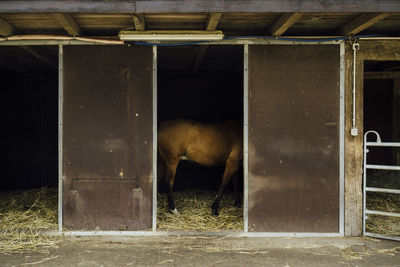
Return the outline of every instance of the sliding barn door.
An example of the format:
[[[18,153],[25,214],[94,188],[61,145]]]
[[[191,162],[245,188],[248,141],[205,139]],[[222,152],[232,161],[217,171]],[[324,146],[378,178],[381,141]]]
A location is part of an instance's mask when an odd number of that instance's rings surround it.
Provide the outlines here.
[[[66,229],[107,230],[144,230],[152,228],[152,153],[152,47],[102,46],[65,46],[63,57],[63,96],[64,100],[63,109],[63,225]]]
[[[338,45],[272,45],[270,46],[249,46],[249,175],[248,179],[249,191],[249,212],[248,216],[249,232],[296,232],[339,233],[339,131],[340,61]]]

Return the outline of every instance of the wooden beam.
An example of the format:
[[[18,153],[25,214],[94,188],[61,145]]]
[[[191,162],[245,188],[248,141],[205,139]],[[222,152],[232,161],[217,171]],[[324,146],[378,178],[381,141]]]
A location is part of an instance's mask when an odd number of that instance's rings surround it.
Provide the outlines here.
[[[360,32],[373,25],[379,21],[385,18],[390,15],[387,13],[368,13],[359,16],[354,19],[347,24],[342,27],[340,31],[340,34],[347,36],[351,36],[356,34]]]
[[[207,18],[205,29],[208,31],[212,31],[216,30],[217,27],[222,15],[222,13],[210,13]],[[208,46],[206,45],[202,45],[204,46],[200,46],[198,51],[197,52],[195,60],[193,66],[193,71],[198,71],[200,67],[207,52]]]
[[[400,71],[385,71],[383,72],[364,72],[364,79],[400,79]]]
[[[339,1],[315,0],[267,0],[204,0],[200,1],[178,0],[107,0],[71,0],[67,1],[63,0],[20,0],[18,1],[0,1],[0,9],[2,13],[19,12],[37,13],[44,12],[57,12],[70,13],[74,12],[105,13],[125,13],[136,12],[140,13],[153,12],[210,12],[211,9],[214,12],[273,12],[277,13],[288,12],[400,12],[399,0],[343,0]]]
[[[279,36],[283,34],[285,32],[295,23],[302,17],[302,13],[286,13],[282,15],[281,15],[277,21],[273,24],[269,30],[269,34],[273,36]]]
[[[0,18],[0,35],[7,37],[11,35],[12,35],[13,31],[14,33],[14,28],[6,21]]]
[[[80,27],[71,14],[67,13],[55,13],[53,14],[59,24],[63,26],[66,31],[67,31],[69,35],[76,36],[80,35],[81,33],[81,29]]]
[[[205,29],[208,31],[212,31],[216,30],[218,24],[222,15],[222,13],[210,13],[208,16]]]
[[[38,47],[28,46],[20,46],[20,48],[21,48],[29,53],[38,59],[46,63],[52,67],[52,68],[57,69],[58,67],[57,61],[51,57],[47,55],[45,51],[42,49]]]
[[[135,27],[135,30],[140,31],[144,31],[146,28],[145,17],[143,13],[138,13],[133,15],[133,19]]]

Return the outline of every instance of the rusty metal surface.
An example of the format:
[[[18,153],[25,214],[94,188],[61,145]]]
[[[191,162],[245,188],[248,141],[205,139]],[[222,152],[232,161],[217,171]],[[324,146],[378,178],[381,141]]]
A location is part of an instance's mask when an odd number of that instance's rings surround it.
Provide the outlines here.
[[[64,227],[68,229],[134,230],[151,229],[152,216],[152,47],[81,46],[65,46],[64,51],[64,60],[63,157],[63,199]]]
[[[339,46],[329,45],[313,45],[285,46],[277,45],[275,46],[249,46],[249,53],[249,219],[249,231],[274,232],[339,232]]]

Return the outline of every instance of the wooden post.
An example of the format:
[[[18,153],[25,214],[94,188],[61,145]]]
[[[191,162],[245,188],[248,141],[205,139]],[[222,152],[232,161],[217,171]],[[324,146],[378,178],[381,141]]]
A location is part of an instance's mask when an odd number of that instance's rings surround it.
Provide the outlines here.
[[[345,236],[357,236],[361,235],[362,227],[362,193],[363,151],[363,97],[362,93],[363,79],[363,67],[362,60],[358,56],[356,70],[356,126],[359,132],[358,136],[353,136],[350,134],[352,126],[352,107],[353,101],[352,97],[353,71],[353,51],[351,45],[346,45],[346,62],[345,105]]]
[[[350,131],[352,127],[352,82],[353,76],[352,72],[353,62],[353,52],[351,44],[346,44],[346,58],[345,111],[345,236],[360,236],[362,233],[362,224],[363,220],[362,213],[362,186],[363,164],[363,91],[364,72],[363,69],[364,61],[369,60],[400,60],[400,53],[398,48],[400,45],[400,40],[371,40],[369,41],[359,41],[360,45],[360,49],[357,53],[356,78],[356,124],[359,133],[358,136],[351,136]]]

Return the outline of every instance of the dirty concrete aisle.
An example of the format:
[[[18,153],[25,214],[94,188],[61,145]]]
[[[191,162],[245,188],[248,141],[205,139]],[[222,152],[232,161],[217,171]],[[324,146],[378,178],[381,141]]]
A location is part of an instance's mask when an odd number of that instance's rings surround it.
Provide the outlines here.
[[[58,248],[51,249],[48,254],[33,253],[0,255],[0,266],[139,266],[275,266],[400,266],[400,243],[390,241],[360,238],[242,238],[220,237],[182,237],[117,237],[71,238],[62,242]]]

